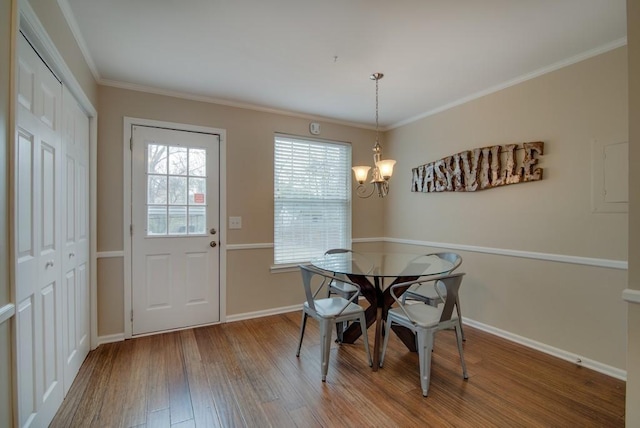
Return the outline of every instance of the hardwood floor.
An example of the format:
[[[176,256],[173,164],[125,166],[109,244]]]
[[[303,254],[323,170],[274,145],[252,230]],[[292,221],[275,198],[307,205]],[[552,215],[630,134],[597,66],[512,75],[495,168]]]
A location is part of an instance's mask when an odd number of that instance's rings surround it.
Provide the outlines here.
[[[309,319],[300,357],[295,356],[301,313],[288,314],[145,337],[101,346],[89,354],[51,427],[422,427],[426,426],[485,427],[624,427],[625,383],[598,373],[529,349],[466,326],[465,356],[470,378],[463,381],[453,331],[437,333],[429,397],[421,396],[417,354],[408,352],[395,335],[391,338],[384,368],[374,373],[367,364],[361,339],[352,345],[332,345],[327,383],[321,382],[318,325]]]

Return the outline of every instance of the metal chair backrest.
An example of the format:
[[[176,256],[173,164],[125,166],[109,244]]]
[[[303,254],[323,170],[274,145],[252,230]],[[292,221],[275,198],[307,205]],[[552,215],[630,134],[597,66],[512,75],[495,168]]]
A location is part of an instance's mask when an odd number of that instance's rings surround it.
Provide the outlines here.
[[[440,322],[446,321],[450,320],[458,298],[458,294],[462,279],[465,273],[451,273],[437,276],[423,278],[412,281],[396,284],[392,286],[390,291],[391,295],[405,314],[409,320],[414,321],[405,309],[406,304],[402,300],[402,294],[411,286],[417,284],[422,284],[430,282],[436,282],[442,285],[446,292],[446,296],[443,296],[444,300],[444,305],[441,313]]]
[[[336,280],[345,282],[355,287],[357,291],[350,299],[345,300],[345,304],[342,310],[344,310],[348,305],[356,300],[359,294],[360,286],[350,281],[338,277],[330,272],[319,269],[309,265],[299,265],[302,277],[306,301],[310,308],[315,311],[316,310],[315,301],[322,288],[329,287],[331,282]]]
[[[447,273],[450,273],[456,270],[462,263],[462,258],[459,254],[451,252],[439,252],[435,253],[431,253],[426,255],[434,255],[449,262],[453,264],[453,268]]]

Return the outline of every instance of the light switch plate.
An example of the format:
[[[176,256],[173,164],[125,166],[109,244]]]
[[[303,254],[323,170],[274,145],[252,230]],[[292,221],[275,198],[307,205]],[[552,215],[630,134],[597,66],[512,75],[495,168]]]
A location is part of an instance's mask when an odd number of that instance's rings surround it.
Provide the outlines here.
[[[230,216],[229,219],[229,229],[241,229],[242,227],[242,217],[238,216]]]

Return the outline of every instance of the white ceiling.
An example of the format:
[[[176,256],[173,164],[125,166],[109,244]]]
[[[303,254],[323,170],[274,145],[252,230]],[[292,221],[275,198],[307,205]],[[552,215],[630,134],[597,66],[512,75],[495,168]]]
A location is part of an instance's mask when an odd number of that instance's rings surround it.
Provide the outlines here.
[[[625,0],[239,0],[58,0],[99,83],[207,98],[232,105],[243,105],[290,112],[368,126],[375,122],[375,83],[368,78],[374,71],[386,74],[380,82],[380,126],[397,126],[460,102],[627,43]]]

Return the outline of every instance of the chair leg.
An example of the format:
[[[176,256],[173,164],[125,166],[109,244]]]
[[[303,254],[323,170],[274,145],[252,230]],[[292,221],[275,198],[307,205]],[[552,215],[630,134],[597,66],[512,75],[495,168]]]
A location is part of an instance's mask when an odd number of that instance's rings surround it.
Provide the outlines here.
[[[320,323],[320,327],[321,357],[321,361],[322,381],[325,382],[328,370],[329,359],[331,343],[331,326],[333,323],[329,320],[322,320]]]
[[[368,363],[370,367],[373,365],[368,338],[366,326],[366,319],[364,313],[362,313],[359,318],[359,321],[361,328],[363,340],[368,360]]]
[[[307,319],[307,314],[303,310],[302,314],[302,318],[301,325],[299,342],[297,350],[296,357],[299,357],[301,349]]]
[[[422,392],[424,397],[428,396],[428,392],[430,381],[430,374],[433,343],[433,332],[429,331],[418,331],[417,334],[420,371],[420,376]]]
[[[388,318],[385,324],[385,330],[384,339],[382,347],[382,350],[380,358],[379,366],[383,368],[383,364],[390,335],[390,332],[392,321]]]
[[[456,300],[456,308],[459,321],[460,325],[460,329],[463,341],[466,341],[466,339],[462,325],[462,318],[460,306],[458,297]]]
[[[463,371],[463,377],[464,379],[468,379],[468,375],[466,366],[464,358],[462,343],[463,339],[460,320],[458,320],[458,324],[454,327],[456,332],[456,336],[459,353],[462,367]]]

